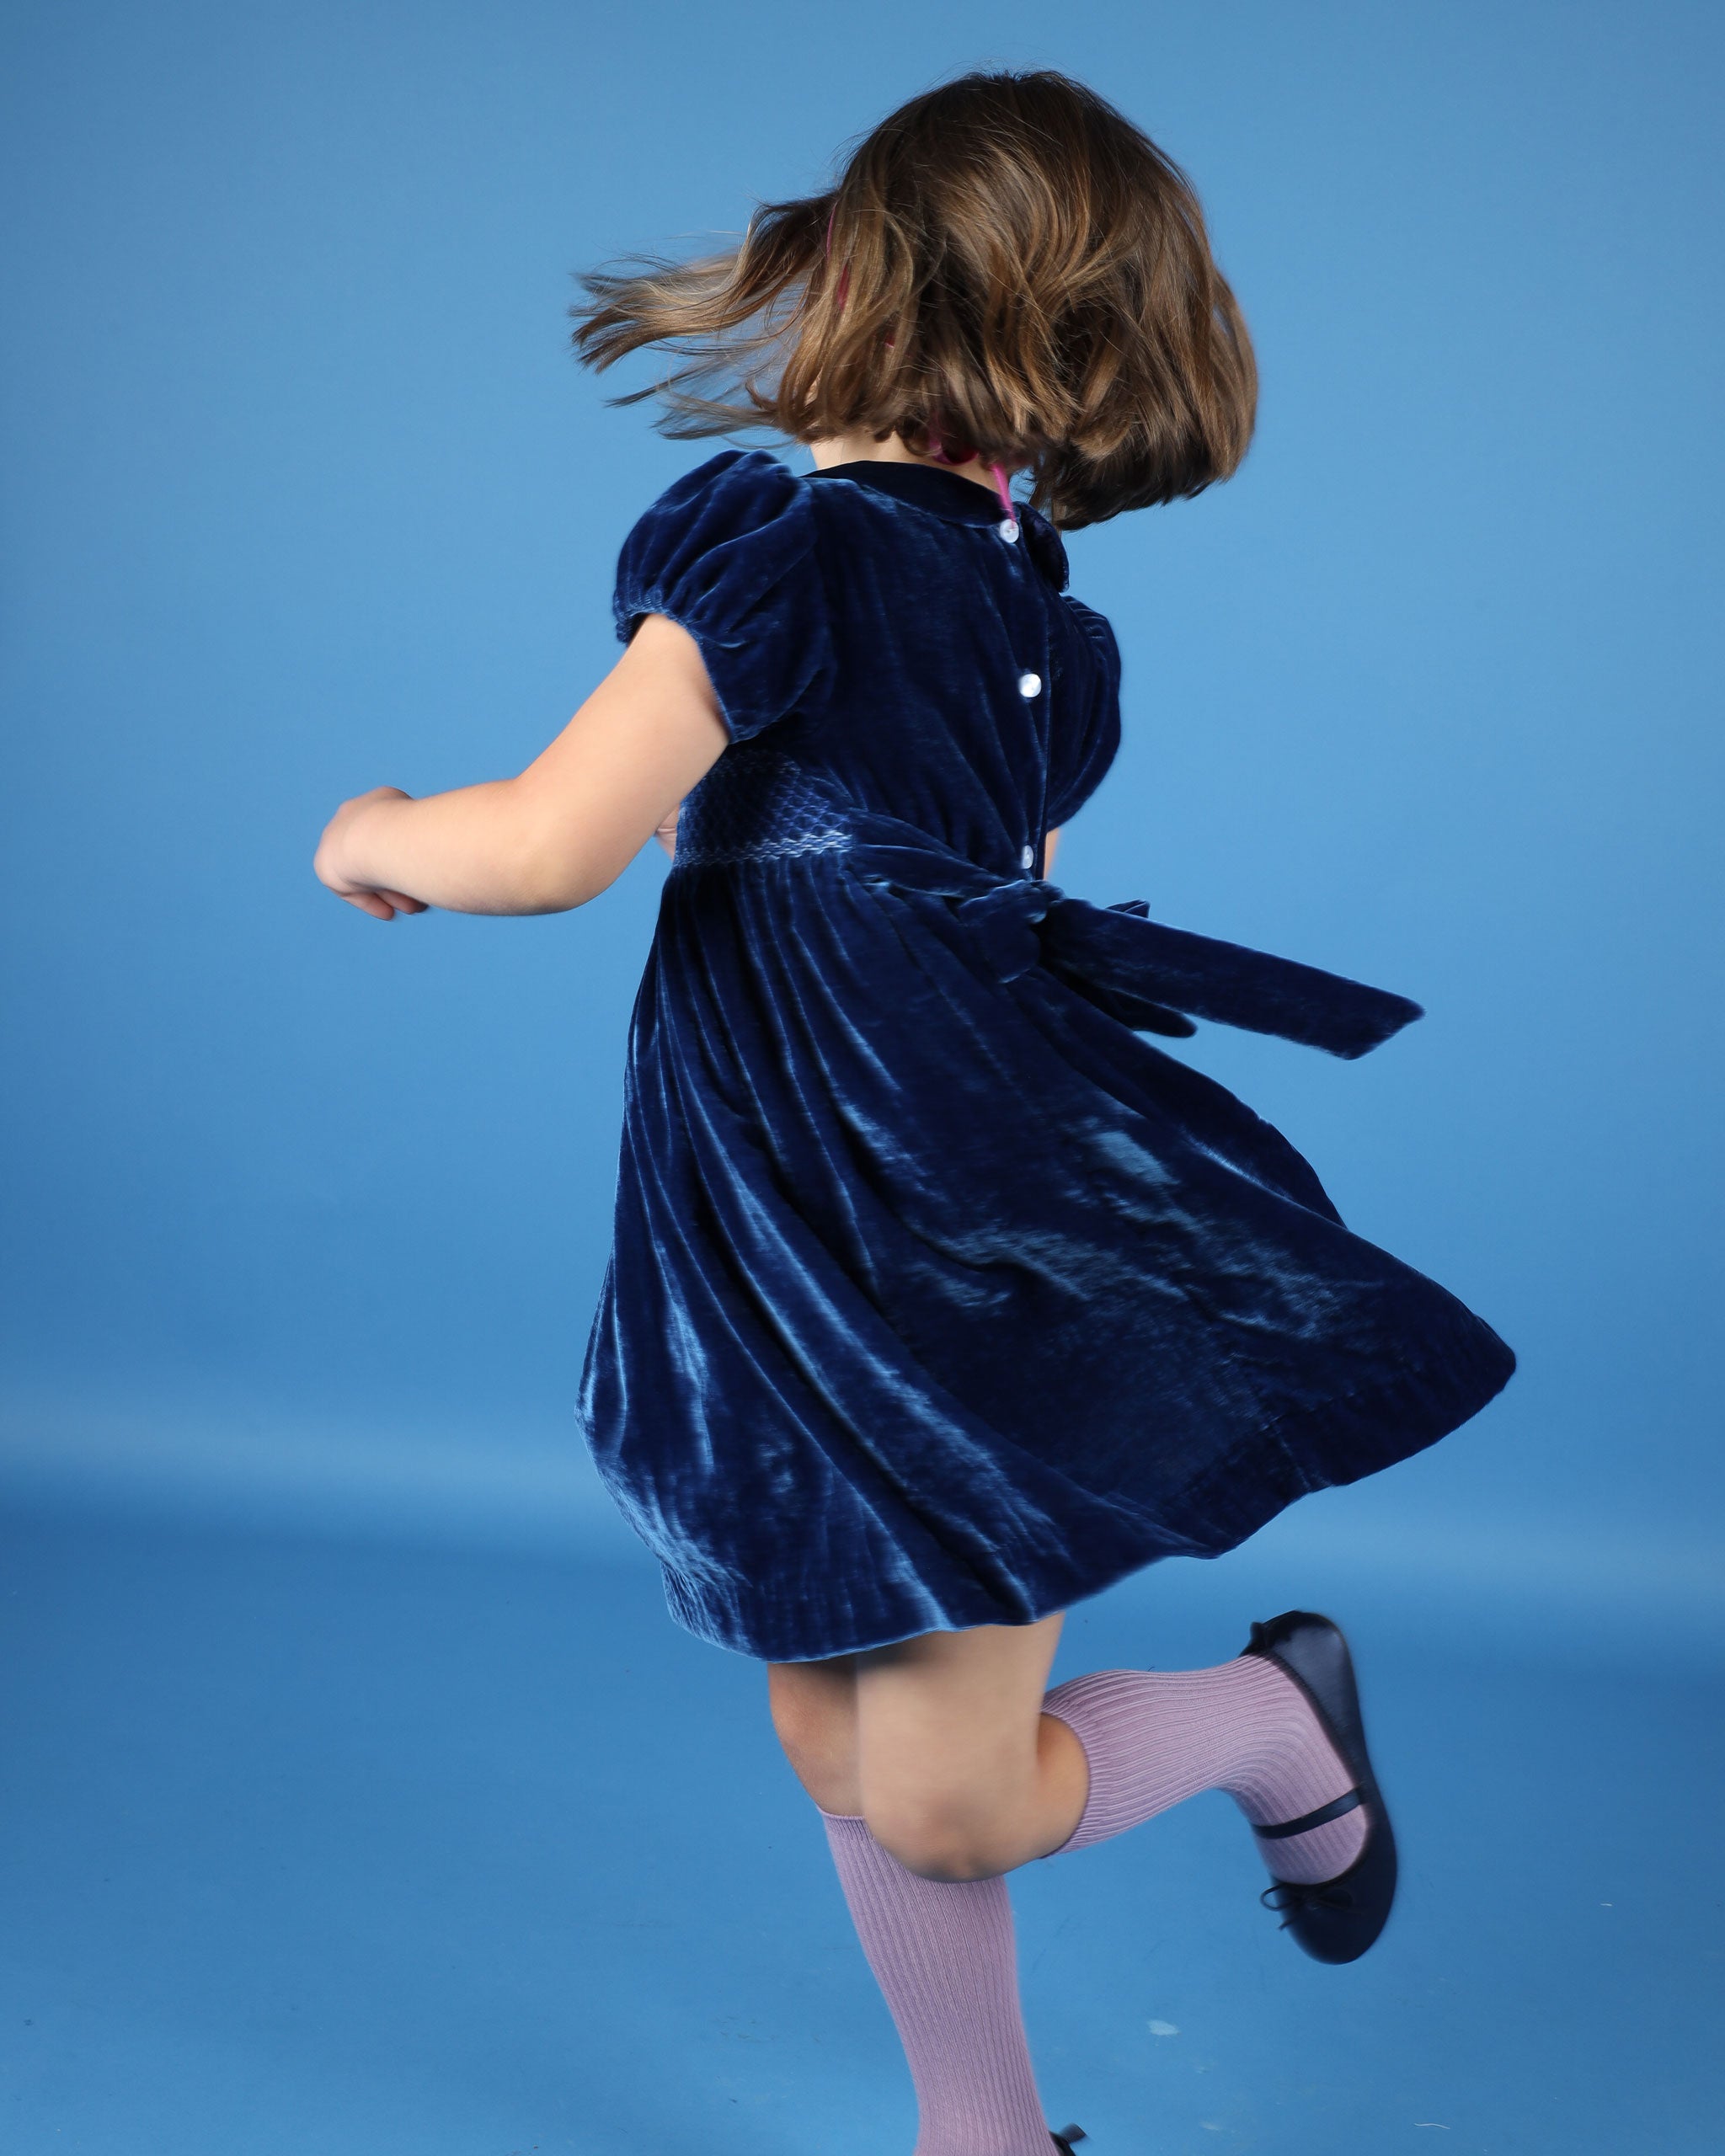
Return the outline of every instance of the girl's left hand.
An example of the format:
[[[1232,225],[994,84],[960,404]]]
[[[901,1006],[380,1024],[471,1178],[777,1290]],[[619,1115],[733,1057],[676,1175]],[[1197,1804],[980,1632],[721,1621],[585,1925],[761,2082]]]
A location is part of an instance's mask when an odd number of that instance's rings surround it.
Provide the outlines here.
[[[412,798],[398,788],[381,787],[343,803],[323,830],[314,859],[314,873],[328,889],[367,915],[382,921],[393,920],[397,913],[411,914],[426,910],[425,903],[403,894],[367,883],[350,873],[346,857],[355,822],[371,805],[384,801],[406,801]]]

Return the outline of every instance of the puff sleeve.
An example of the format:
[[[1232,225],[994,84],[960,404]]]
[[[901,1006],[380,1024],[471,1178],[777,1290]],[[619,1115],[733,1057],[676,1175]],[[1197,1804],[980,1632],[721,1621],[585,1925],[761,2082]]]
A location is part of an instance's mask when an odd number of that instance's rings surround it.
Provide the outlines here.
[[[638,521],[622,549],[613,604],[618,637],[626,643],[647,614],[664,614],[688,631],[699,648],[732,740],[748,739],[792,712],[817,710],[828,692],[833,671],[829,619],[815,549],[816,528],[811,488],[770,454],[729,451],[676,482]]]
[[[1107,618],[1068,595],[1061,600],[1068,616],[1067,632],[1055,676],[1060,715],[1052,760],[1047,823],[1052,828],[1069,819],[1098,787],[1112,765],[1120,744],[1119,690],[1121,664],[1117,639]]]

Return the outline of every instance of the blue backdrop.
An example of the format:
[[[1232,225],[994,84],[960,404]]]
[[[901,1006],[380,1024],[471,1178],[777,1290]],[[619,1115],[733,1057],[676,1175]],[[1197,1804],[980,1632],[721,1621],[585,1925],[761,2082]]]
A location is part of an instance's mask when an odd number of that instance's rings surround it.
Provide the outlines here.
[[[623,1031],[664,864],[649,855],[590,909],[549,921],[368,922],[314,885],[311,848],[339,798],[380,782],[424,792],[520,768],[612,660],[606,597],[617,542],[642,505],[705,450],[658,441],[565,356],[571,271],[622,249],[737,229],[754,201],[819,185],[836,147],[914,88],[977,61],[1059,64],[1108,93],[1194,173],[1258,340],[1265,386],[1260,436],[1238,480],[1195,502],[1076,536],[1075,585],[1114,618],[1125,653],[1129,742],[1112,782],[1069,835],[1062,881],[1416,995],[1430,1018],[1361,1067],[1210,1032],[1189,1049],[1311,1154],[1352,1224],[1453,1285],[1518,1347],[1524,1370],[1503,1402],[1427,1460],[1309,1511],[1402,1561],[1511,1572],[1545,1565],[1704,1592],[1718,1524],[1719,429],[1720,17],[1701,5],[1167,5],[879,4],[861,18],[757,0],[723,11],[537,4],[55,4],[8,14],[6,449],[7,1474],[121,1497],[563,1531],[585,1506],[570,1406],[607,1239]]]
[[[1356,1225],[1455,1287],[1518,1347],[1522,1374],[1477,1423],[1394,1473],[1304,1503],[1220,1564],[1162,1566],[1074,1613],[1060,1667],[1215,1662],[1279,1607],[1335,1608],[1355,1636],[1407,1868],[1393,1929],[1356,1972],[1305,1962],[1253,1901],[1263,1878],[1231,1805],[1211,1796],[1083,1858],[1015,1875],[1028,2015],[1051,2119],[1081,2119],[1099,2153],[1450,2153],[1711,2156],[1718,2141],[1719,1441],[1720,140],[1725,23],[1717,7],[1559,0],[1114,0],[624,8],[585,0],[12,0],[0,29],[5,301],[0,680],[4,704],[5,1286],[0,1314],[0,2065],[8,2151],[422,2156],[556,2148],[580,2156],[875,2156],[912,2141],[911,2092],[809,1812],[772,1742],[756,1668],[682,1636],[583,1465],[571,1406],[607,1238],[624,1028],[664,867],[653,851],[590,909],[557,920],[367,921],[314,884],[312,846],[338,799],[381,782],[422,792],[519,769],[609,666],[611,563],[640,507],[705,450],[660,442],[565,356],[571,271],[632,245],[694,246],[824,177],[835,147],[916,88],[978,61],[1057,64],[1096,83],[1193,170],[1259,344],[1263,424],[1242,476],[1197,502],[1076,536],[1076,585],[1115,619],[1127,660],[1128,747],[1060,862],[1071,888],[1404,990],[1431,1016],[1361,1065],[1207,1029],[1186,1050],[1290,1130]]]

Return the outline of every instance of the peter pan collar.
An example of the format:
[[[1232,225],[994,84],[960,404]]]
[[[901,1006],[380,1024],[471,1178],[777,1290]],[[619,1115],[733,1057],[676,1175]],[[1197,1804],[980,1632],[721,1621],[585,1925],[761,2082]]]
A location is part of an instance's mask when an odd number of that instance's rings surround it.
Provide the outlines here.
[[[996,526],[1001,520],[1000,504],[991,490],[970,479],[931,465],[858,460],[810,472],[806,476],[811,480],[846,479],[953,522],[980,526]],[[1017,512],[1029,554],[1042,574],[1058,592],[1065,589],[1068,572],[1065,549],[1055,528],[1039,514],[1021,504]]]
[[[997,524],[1002,511],[992,490],[956,473],[928,465],[860,460],[816,470],[807,475],[813,479],[847,479],[954,521],[979,525]]]

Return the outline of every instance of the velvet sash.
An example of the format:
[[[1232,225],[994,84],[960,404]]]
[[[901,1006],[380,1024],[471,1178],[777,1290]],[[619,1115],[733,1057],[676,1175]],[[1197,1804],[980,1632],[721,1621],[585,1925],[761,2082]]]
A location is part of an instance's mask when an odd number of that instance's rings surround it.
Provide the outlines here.
[[[1302,963],[1151,921],[1143,900],[1103,907],[1074,897],[1039,877],[1000,877],[900,819],[876,812],[852,812],[850,867],[868,882],[946,899],[1001,979],[1012,979],[1039,962],[1092,1002],[1130,1027],[1172,1037],[1190,1036],[1195,1018],[1279,1037],[1354,1060],[1423,1015],[1421,1006],[1404,997]]]

